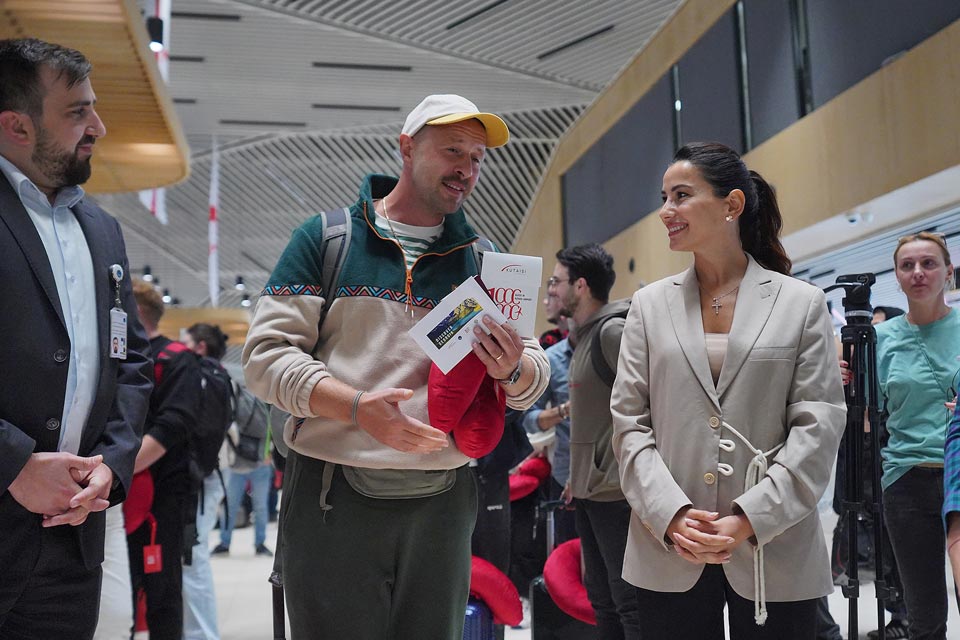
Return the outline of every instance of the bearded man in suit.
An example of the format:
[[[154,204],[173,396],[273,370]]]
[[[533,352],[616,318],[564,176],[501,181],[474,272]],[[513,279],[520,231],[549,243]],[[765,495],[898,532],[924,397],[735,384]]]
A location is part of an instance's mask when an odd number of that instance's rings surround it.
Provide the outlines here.
[[[92,638],[97,621],[104,542],[104,509],[123,500],[129,487],[152,383],[148,348],[132,296],[124,242],[117,222],[85,197],[80,185],[88,179],[94,145],[107,132],[94,107],[96,100],[89,78],[91,65],[80,52],[33,39],[0,40],[0,243],[0,287],[7,303],[0,317],[0,531],[0,638]],[[109,350],[114,337],[126,339],[126,352]]]

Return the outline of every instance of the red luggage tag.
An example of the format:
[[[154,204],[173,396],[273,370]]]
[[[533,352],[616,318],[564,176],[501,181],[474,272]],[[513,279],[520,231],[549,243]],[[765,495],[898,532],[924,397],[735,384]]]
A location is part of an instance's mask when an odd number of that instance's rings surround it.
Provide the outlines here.
[[[144,574],[150,574],[157,573],[162,570],[162,549],[160,545],[156,544],[156,532],[157,524],[155,519],[152,514],[148,514],[147,518],[151,528],[151,535],[150,544],[143,547]]]

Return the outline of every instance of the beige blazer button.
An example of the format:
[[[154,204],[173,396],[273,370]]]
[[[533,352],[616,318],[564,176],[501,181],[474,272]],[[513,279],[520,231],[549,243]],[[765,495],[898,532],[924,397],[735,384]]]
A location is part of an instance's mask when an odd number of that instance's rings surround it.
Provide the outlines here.
[[[715,429],[719,427],[720,425],[720,419],[716,416],[711,416],[708,421],[710,426],[710,427]]]
[[[703,476],[704,482],[708,485],[713,485],[716,481],[716,476],[712,473],[707,473]]]

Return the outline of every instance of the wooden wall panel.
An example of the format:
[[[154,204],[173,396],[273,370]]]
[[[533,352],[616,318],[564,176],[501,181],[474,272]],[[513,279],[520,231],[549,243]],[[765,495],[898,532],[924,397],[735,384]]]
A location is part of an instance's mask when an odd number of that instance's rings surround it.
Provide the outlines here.
[[[162,317],[158,328],[162,334],[172,338],[178,338],[182,329],[186,329],[196,323],[206,323],[217,326],[228,336],[228,346],[244,345],[252,314],[247,309],[237,308],[188,308],[168,307]]]
[[[736,0],[687,0],[636,57],[586,111],[556,147],[525,221],[512,248],[516,252],[551,257],[562,245],[562,198],[560,184],[561,176],[648,91],[691,46],[734,4]]]

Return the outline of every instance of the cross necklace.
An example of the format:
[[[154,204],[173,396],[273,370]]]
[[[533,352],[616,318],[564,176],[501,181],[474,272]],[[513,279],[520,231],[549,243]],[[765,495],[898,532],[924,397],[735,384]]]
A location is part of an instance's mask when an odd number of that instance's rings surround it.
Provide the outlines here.
[[[738,285],[729,291],[721,295],[717,296],[710,296],[712,299],[712,303],[710,306],[714,309],[715,315],[719,315],[720,310],[723,306],[720,300],[737,292],[739,288],[739,282]],[[701,286],[700,289],[706,293]],[[707,295],[709,296],[709,292]]]

